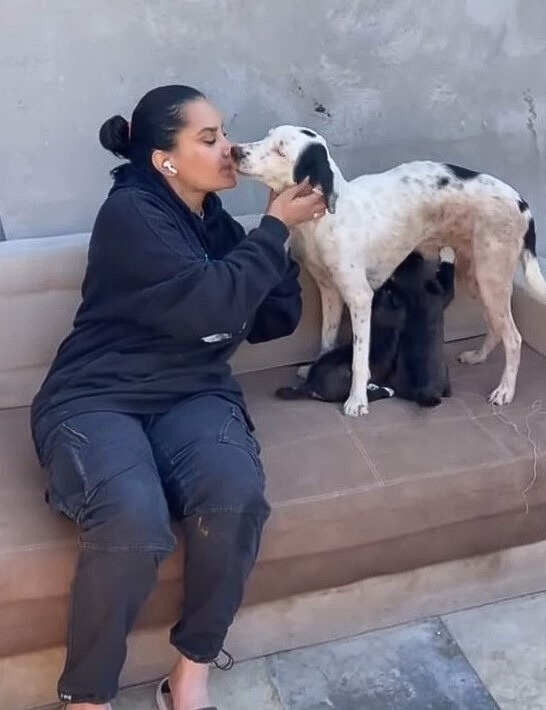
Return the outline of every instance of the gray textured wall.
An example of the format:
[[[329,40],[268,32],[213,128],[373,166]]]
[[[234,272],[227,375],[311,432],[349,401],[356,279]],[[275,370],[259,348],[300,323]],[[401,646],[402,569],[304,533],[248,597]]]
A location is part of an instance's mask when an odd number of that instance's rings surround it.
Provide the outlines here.
[[[129,114],[135,102],[151,86],[173,82],[190,83],[205,91],[223,110],[230,135],[236,140],[258,139],[270,126],[283,122],[305,124],[324,134],[338,163],[347,176],[384,169],[404,160],[424,157],[447,160],[494,173],[514,185],[529,199],[538,219],[541,253],[546,254],[546,188],[544,147],[546,99],[546,2],[540,0],[202,0],[6,0],[0,11],[0,83],[2,102],[0,121],[0,210],[9,239],[89,229],[108,187],[113,158],[99,147],[96,136],[101,122],[114,112]],[[261,189],[245,181],[235,192],[223,195],[226,205],[236,213],[259,210],[264,197]]]

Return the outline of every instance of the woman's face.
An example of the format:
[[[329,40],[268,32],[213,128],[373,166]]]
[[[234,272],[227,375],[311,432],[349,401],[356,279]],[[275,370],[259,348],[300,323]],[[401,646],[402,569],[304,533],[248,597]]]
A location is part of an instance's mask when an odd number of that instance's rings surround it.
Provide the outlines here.
[[[231,153],[231,145],[224,133],[222,117],[216,108],[205,99],[198,99],[185,104],[184,109],[186,125],[178,133],[175,146],[167,155],[178,173],[171,178],[184,190],[207,193],[235,187],[237,183],[237,175]]]

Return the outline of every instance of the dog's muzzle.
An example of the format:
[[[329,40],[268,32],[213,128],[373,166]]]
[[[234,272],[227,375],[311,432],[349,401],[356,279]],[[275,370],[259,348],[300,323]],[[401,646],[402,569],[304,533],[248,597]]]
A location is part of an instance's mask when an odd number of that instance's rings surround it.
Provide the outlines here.
[[[238,164],[245,159],[248,155],[247,151],[245,151],[240,145],[235,145],[231,147],[231,156],[235,163]]]

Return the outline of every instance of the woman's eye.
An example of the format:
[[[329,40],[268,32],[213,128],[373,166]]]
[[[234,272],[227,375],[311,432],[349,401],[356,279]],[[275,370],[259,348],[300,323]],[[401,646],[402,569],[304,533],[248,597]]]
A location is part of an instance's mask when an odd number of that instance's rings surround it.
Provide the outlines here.
[[[208,145],[214,145],[216,143],[216,139],[215,138],[210,140],[205,140],[204,143]]]

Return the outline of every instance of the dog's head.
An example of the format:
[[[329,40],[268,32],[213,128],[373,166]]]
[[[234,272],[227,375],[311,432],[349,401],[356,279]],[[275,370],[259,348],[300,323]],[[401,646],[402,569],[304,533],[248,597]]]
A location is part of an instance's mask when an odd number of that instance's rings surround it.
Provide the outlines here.
[[[231,152],[241,174],[254,177],[277,192],[302,181],[307,177],[313,187],[320,187],[326,201],[329,213],[335,212],[336,196],[334,164],[329,154],[324,138],[308,128],[286,125],[273,128],[264,139],[258,141],[234,146]]]

